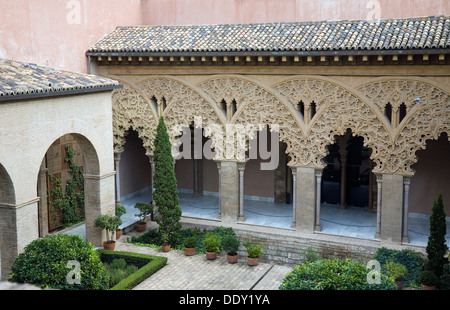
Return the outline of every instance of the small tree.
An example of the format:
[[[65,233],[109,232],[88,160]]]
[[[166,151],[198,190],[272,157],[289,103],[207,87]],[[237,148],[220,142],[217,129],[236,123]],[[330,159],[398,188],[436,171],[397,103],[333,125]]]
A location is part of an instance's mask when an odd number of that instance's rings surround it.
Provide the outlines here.
[[[167,130],[163,117],[160,117],[154,142],[154,164],[155,168],[154,177],[154,187],[153,198],[159,211],[155,219],[159,226],[159,230],[162,235],[168,235],[169,240],[169,244],[175,245],[177,243],[181,229],[181,223],[179,222],[181,217],[181,209],[179,205],[179,201],[176,180],[173,163],[172,148]]]
[[[102,229],[105,230],[106,236],[107,241],[113,241],[114,239],[114,234],[120,225],[121,221],[117,216],[113,216],[105,214],[103,214],[96,218],[94,222],[94,227],[97,227]]]
[[[430,233],[426,249],[427,254],[428,258],[428,269],[434,272],[434,273],[438,278],[442,275],[444,266],[448,261],[445,255],[448,249],[445,238],[446,232],[446,217],[443,205],[441,192],[438,196],[434,201],[432,211],[430,218]]]
[[[153,210],[153,205],[149,203],[147,203],[139,202],[135,204],[135,208],[139,210],[139,213],[135,215],[138,216],[140,222],[145,223],[145,218],[146,218],[151,215],[151,214]]]

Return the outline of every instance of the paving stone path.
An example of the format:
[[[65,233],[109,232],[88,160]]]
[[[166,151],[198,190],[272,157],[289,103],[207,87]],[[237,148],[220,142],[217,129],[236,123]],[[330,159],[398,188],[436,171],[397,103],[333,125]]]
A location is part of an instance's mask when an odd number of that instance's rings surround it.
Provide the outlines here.
[[[261,263],[256,266],[248,266],[246,257],[241,257],[236,264],[229,264],[226,259],[226,254],[221,252],[215,260],[207,260],[204,254],[198,254],[191,256],[186,256],[183,251],[175,250],[165,253],[158,249],[143,246],[139,246],[129,243],[119,241],[116,245],[116,250],[121,251],[127,251],[167,257],[168,259],[167,265],[134,288],[136,290],[277,290],[285,275],[293,268],[266,263]]]

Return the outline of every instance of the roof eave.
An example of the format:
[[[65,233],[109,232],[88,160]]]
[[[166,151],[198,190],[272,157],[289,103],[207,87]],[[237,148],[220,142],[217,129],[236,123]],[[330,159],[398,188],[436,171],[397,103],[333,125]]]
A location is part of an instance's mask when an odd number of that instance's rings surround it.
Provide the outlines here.
[[[79,89],[74,89],[54,91],[44,92],[36,92],[23,94],[5,95],[0,96],[0,102],[13,101],[19,100],[38,99],[51,97],[72,95],[93,93],[98,92],[110,91],[116,89],[123,88],[123,84],[119,84],[115,85],[112,85],[96,87],[91,87]]]
[[[160,56],[235,56],[325,56],[368,55],[401,55],[434,54],[450,54],[450,48],[427,48],[425,49],[388,49],[356,50],[352,49],[348,50],[322,50],[300,51],[179,51],[169,52],[165,51],[161,52],[129,52],[87,51],[86,56],[144,56],[148,57],[153,56],[157,57]]]

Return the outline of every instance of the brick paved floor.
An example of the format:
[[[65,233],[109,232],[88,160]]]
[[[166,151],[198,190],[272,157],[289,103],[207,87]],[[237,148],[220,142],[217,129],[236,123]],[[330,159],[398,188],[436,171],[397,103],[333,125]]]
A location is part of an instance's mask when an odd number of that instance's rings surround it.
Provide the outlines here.
[[[225,253],[221,252],[215,260],[207,260],[204,254],[197,254],[193,256],[186,256],[183,251],[175,250],[165,253],[157,249],[119,241],[116,246],[116,250],[135,252],[167,257],[168,261],[167,265],[137,286],[134,290],[277,290],[285,275],[293,268],[266,263],[261,263],[257,266],[252,267],[247,265],[246,257],[241,257],[236,264],[229,264],[226,259]]]

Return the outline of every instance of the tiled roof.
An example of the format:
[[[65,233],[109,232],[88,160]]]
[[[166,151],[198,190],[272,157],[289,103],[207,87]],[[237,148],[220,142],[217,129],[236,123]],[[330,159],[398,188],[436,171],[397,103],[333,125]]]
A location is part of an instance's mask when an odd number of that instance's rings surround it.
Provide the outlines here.
[[[398,19],[366,20],[352,20],[334,21],[246,24],[200,25],[174,26],[140,26],[118,27],[101,39],[87,51],[88,55],[115,53],[185,53],[208,52],[216,53],[233,52],[290,52],[396,50],[427,49],[446,49],[450,47],[450,16],[438,16],[436,17],[419,17]]]
[[[14,61],[0,58],[0,101],[44,96],[71,94],[75,93],[100,91],[120,87],[118,82],[110,79],[92,75],[64,71],[40,66],[33,64]]]

